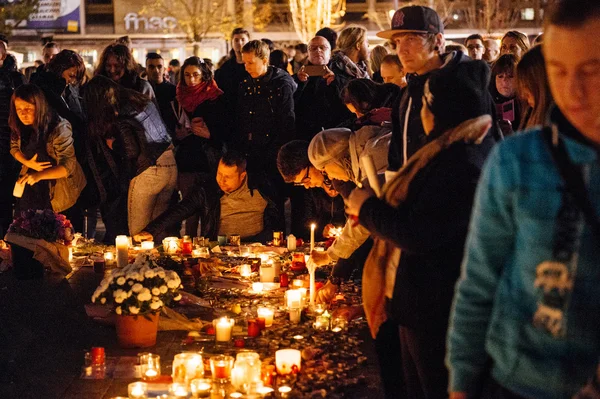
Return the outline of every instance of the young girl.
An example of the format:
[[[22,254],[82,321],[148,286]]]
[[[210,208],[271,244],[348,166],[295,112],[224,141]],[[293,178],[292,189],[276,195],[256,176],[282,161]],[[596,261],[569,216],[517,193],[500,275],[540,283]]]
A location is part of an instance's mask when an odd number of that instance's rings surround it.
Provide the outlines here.
[[[17,203],[16,211],[31,209],[52,209],[58,212],[66,210],[74,204],[86,183],[82,170],[75,157],[71,127],[69,122],[59,117],[50,107],[41,89],[34,85],[27,84],[16,89],[11,100],[9,123],[12,132],[11,139],[11,155],[23,165],[18,183],[23,186],[23,192]]]

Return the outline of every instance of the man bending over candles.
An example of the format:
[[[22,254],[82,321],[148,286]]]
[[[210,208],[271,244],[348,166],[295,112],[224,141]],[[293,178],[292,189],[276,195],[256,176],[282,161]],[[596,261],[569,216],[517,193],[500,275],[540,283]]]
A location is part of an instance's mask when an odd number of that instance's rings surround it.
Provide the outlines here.
[[[210,179],[196,186],[181,202],[167,210],[145,227],[142,232],[134,236],[136,241],[155,240],[155,236],[162,236],[167,228],[183,220],[196,213],[200,213],[201,229],[201,235],[216,241],[218,235],[239,234],[244,241],[265,241],[272,236],[273,227],[278,225],[279,214],[274,201],[271,187],[268,181],[257,174],[248,175],[246,171],[246,158],[238,152],[228,151],[219,161],[216,178],[216,182]]]

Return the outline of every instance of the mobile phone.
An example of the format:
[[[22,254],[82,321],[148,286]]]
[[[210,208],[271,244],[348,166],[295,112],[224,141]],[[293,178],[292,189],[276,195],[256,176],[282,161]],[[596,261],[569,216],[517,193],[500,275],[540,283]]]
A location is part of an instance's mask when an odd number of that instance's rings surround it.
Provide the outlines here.
[[[326,67],[323,65],[307,65],[305,66],[304,67],[304,72],[310,76],[318,76],[322,77],[323,76],[327,73],[326,71]]]

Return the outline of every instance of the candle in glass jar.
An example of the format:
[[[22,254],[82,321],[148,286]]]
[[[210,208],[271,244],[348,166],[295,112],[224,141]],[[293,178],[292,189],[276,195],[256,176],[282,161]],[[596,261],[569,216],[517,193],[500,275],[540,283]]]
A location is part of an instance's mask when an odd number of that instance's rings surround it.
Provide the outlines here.
[[[144,250],[152,250],[154,247],[154,242],[152,241],[145,241],[141,242],[141,249]]]
[[[301,306],[302,302],[302,296],[300,291],[298,290],[288,290],[287,292],[286,290],[287,306],[289,308],[298,308]]]
[[[110,251],[104,253],[104,257],[106,265],[112,265],[114,262],[114,253]]]
[[[140,356],[140,364],[142,379],[146,380],[150,380],[160,375],[160,356],[155,354],[150,353],[146,353]]]
[[[190,386],[192,394],[195,398],[204,398],[209,397],[212,387],[212,383],[210,379],[195,379],[191,381]]]
[[[195,378],[201,378],[204,374],[204,370],[202,357],[200,354],[193,352],[185,352],[175,355],[172,367],[173,371],[172,376],[174,382],[186,383]]]
[[[188,396],[188,390],[186,384],[178,383],[174,383],[169,385],[169,397],[173,399],[182,398],[187,398]]]
[[[258,317],[261,317],[265,319],[265,327],[271,327],[273,323],[274,313],[275,312],[271,309],[266,307],[259,307],[257,310]]]
[[[277,372],[282,375],[290,374],[292,371],[299,372],[301,369],[301,353],[299,350],[291,349],[285,349],[281,350],[277,350],[275,355],[276,359],[276,364]]]
[[[255,337],[259,335],[261,330],[257,319],[251,319],[249,320],[248,321],[248,336],[251,337]]]
[[[260,277],[260,281],[262,282],[266,282],[271,283],[274,281],[275,277],[275,268],[272,261],[270,261],[265,265],[266,264],[261,264],[259,271]]]
[[[233,319],[229,319],[226,317],[221,318],[213,320],[213,323],[215,327],[215,331],[216,341],[221,342],[227,342],[231,340],[232,329],[235,322]]]
[[[299,308],[289,308],[289,314],[290,322],[296,324],[300,322],[301,320],[301,308],[297,307]]]
[[[116,238],[117,263],[117,265],[120,269],[128,265],[128,256],[129,238],[124,235],[118,235]]]
[[[145,399],[147,396],[147,384],[142,382],[133,382],[135,383],[130,383],[128,386],[128,395],[130,399]]]
[[[221,381],[222,382],[230,379],[231,375],[231,371],[233,367],[234,362],[234,358],[230,356],[221,355],[217,355],[210,358],[210,364],[213,380]]]

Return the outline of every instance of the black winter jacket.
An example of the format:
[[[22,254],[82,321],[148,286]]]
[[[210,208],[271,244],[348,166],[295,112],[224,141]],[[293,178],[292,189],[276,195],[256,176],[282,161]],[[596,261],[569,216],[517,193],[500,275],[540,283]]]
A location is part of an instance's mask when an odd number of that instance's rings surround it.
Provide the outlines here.
[[[7,54],[3,64],[0,68],[0,181],[9,177],[12,179],[15,169],[16,162],[10,154],[10,142],[11,132],[8,123],[8,119],[10,111],[10,105],[11,97],[15,89],[24,83],[24,76],[17,71],[16,65],[16,61],[12,55]],[[15,181],[7,183],[9,185]]]
[[[199,183],[191,190],[189,195],[176,205],[171,207],[143,229],[154,236],[161,233],[171,226],[182,221],[195,214],[199,214],[201,223],[201,235],[207,237],[216,242],[220,225],[220,199],[224,194],[212,176],[206,173]],[[251,191],[252,195],[261,195],[267,202],[263,218],[263,231],[254,237],[245,238],[245,240],[265,242],[272,237],[274,226],[280,225],[278,209],[274,201],[274,192],[268,180],[256,178],[248,173],[248,186]]]
[[[397,271],[391,309],[393,319],[410,328],[442,328],[447,324],[456,281],[460,273],[460,268],[476,187],[484,161],[496,141],[489,132],[481,145],[475,145],[458,142],[445,149],[419,170],[411,182],[406,200],[396,208],[374,197],[365,201],[360,210],[359,220],[373,235],[391,241],[402,250],[401,256]]]
[[[232,50],[230,57],[215,73],[215,80],[220,89],[223,90],[225,98],[225,102],[228,109],[232,110],[236,110],[240,84],[244,79],[249,78],[248,74],[243,63],[241,64],[237,62],[235,55]]]
[[[236,133],[232,140],[232,144],[248,155],[250,162],[255,170],[259,168],[276,171],[276,160],[279,147],[295,138],[295,119],[293,95],[296,85],[292,78],[287,72],[275,67],[269,66],[266,75],[254,80],[249,76],[241,82],[239,90]]]

